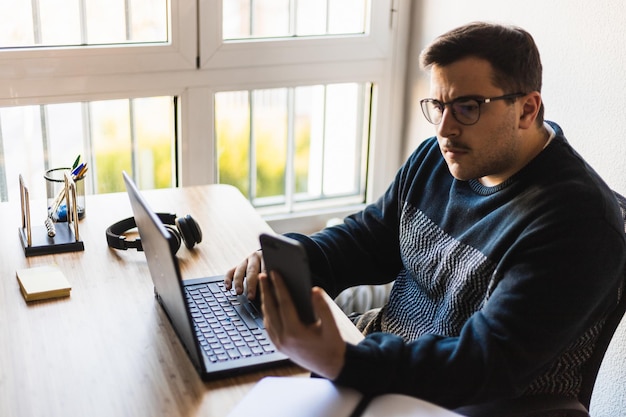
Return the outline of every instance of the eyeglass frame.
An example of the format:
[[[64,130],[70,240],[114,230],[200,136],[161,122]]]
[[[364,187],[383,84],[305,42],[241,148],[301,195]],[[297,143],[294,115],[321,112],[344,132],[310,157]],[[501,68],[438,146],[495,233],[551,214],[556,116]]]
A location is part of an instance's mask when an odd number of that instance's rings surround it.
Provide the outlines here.
[[[517,92],[489,98],[482,98],[470,96],[464,96],[456,98],[448,102],[442,102],[438,100],[430,98],[427,98],[420,100],[420,105],[424,116],[428,122],[434,125],[439,125],[443,119],[443,113],[448,105],[452,110],[452,114],[455,120],[463,125],[468,126],[475,125],[480,119],[481,111],[481,105],[490,103],[494,101],[511,99],[515,99],[525,95],[528,93]],[[478,105],[478,115],[475,121],[471,123],[467,123],[463,122],[457,118],[457,113],[454,109],[454,104],[459,102],[474,100]],[[434,123],[429,116],[429,113],[425,107],[429,103],[435,103],[442,107],[440,122]]]

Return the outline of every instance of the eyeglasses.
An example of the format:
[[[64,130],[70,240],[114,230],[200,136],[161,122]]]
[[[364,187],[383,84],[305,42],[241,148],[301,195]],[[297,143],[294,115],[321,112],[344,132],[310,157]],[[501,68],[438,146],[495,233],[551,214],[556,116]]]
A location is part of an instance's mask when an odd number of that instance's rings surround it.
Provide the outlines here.
[[[480,105],[499,100],[513,99],[526,95],[520,92],[518,93],[508,94],[496,97],[488,98],[459,97],[449,102],[445,103],[435,99],[422,99],[420,102],[423,114],[429,123],[436,125],[440,124],[442,120],[444,111],[446,106],[450,106],[454,117],[458,122],[464,125],[472,125],[478,122],[480,115]]]

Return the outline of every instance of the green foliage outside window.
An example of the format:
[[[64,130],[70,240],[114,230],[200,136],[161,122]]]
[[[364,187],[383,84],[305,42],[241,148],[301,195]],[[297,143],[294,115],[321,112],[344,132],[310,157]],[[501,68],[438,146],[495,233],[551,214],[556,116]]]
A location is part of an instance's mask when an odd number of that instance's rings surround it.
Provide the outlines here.
[[[285,174],[287,155],[286,135],[285,131],[287,123],[286,116],[280,117],[269,117],[255,130],[256,182],[255,197],[264,197],[281,196],[285,194]],[[219,182],[235,186],[248,198],[250,198],[249,170],[250,166],[250,142],[249,123],[242,123],[223,117],[218,119],[217,130]],[[308,180],[310,137],[310,122],[299,123],[296,131],[294,165],[295,172],[296,192],[306,192],[308,188]]]

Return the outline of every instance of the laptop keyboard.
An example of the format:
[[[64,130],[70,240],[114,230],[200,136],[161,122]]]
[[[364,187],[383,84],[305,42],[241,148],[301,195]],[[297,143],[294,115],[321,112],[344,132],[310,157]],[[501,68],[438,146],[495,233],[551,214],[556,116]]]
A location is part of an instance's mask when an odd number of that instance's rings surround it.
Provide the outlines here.
[[[185,287],[187,301],[190,306],[195,330],[201,345],[211,362],[220,362],[273,353],[276,349],[263,329],[259,328],[253,317],[258,313],[252,308],[242,305],[234,290],[228,291],[222,282],[215,282],[188,286]],[[241,311],[245,308],[246,312]]]

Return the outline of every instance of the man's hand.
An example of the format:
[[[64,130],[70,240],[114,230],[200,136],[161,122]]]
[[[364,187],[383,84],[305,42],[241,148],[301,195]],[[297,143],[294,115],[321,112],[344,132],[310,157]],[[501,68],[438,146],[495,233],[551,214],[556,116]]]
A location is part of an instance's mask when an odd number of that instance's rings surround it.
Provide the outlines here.
[[[290,295],[280,275],[272,270],[270,278],[264,272],[259,275],[262,298],[262,305],[265,327],[272,341],[277,348],[297,364],[321,376],[331,379],[335,379],[343,367],[346,344],[342,338],[329,307],[324,299],[322,290],[318,287],[312,288],[312,300],[315,313],[318,318],[317,322],[310,325],[304,325],[299,319],[297,312]]]
[[[225,276],[224,283],[227,289],[234,287],[237,294],[242,294],[244,290],[244,280],[247,280],[246,287],[248,299],[255,299],[258,285],[258,276],[264,269],[263,259],[261,251],[256,251],[251,254],[242,262],[237,266],[227,271]]]

